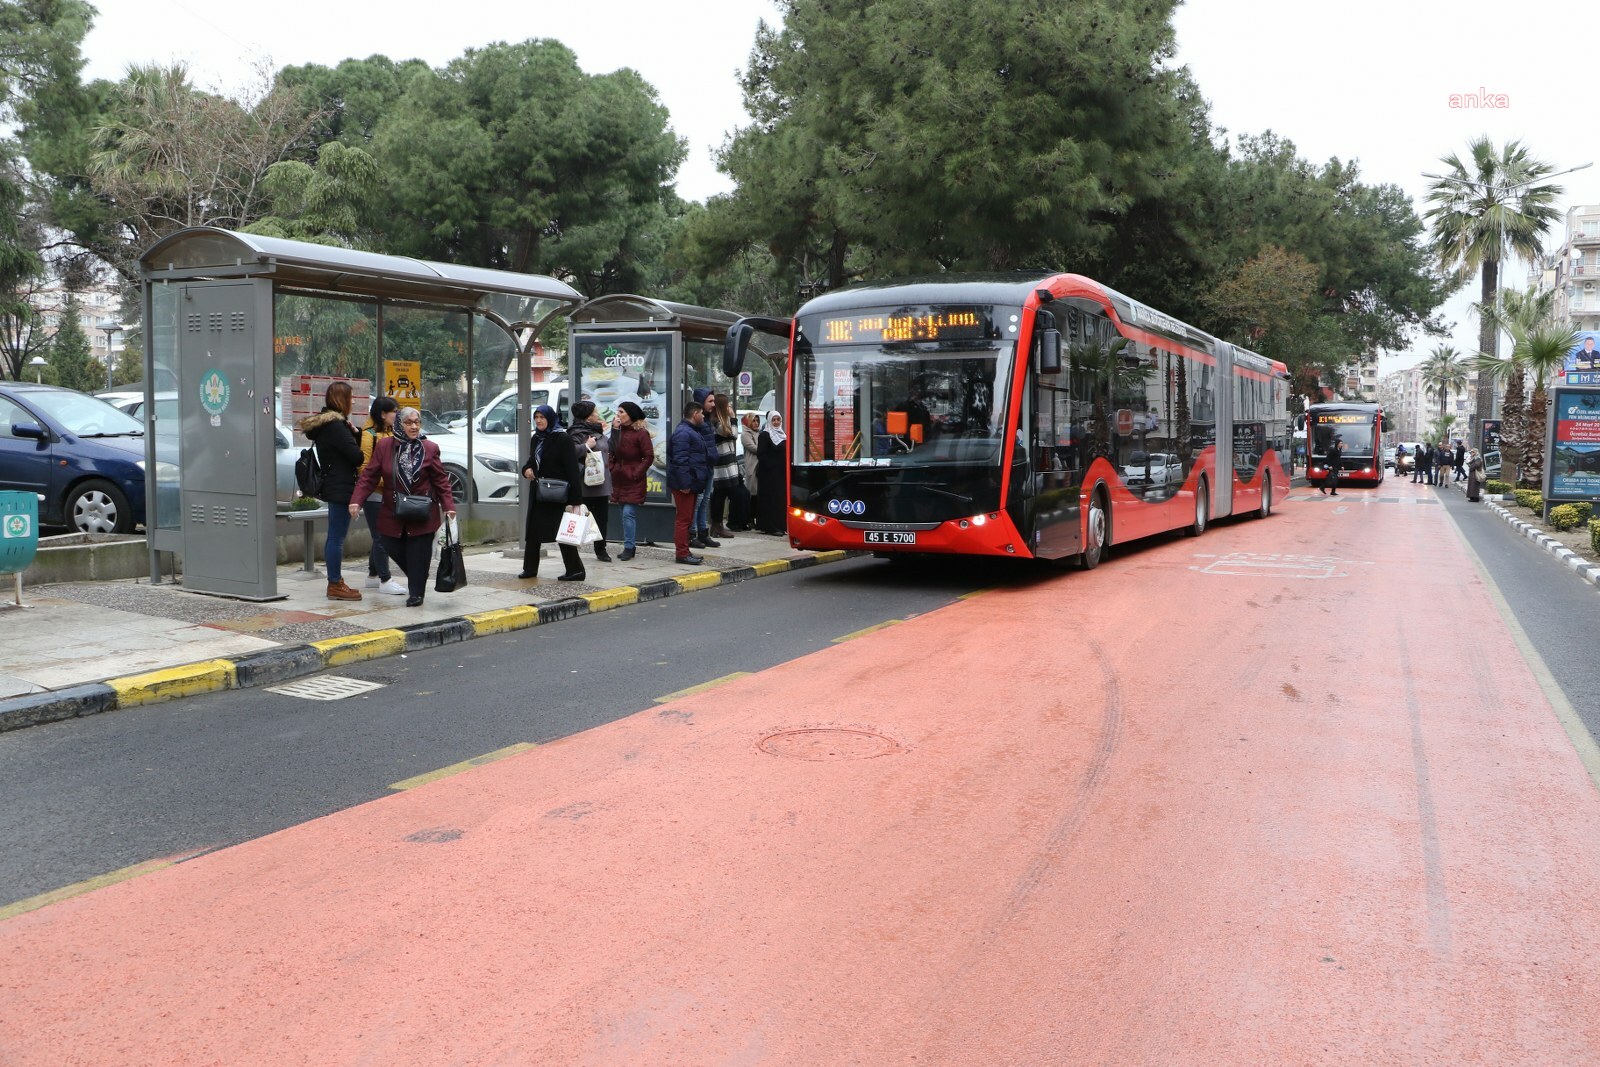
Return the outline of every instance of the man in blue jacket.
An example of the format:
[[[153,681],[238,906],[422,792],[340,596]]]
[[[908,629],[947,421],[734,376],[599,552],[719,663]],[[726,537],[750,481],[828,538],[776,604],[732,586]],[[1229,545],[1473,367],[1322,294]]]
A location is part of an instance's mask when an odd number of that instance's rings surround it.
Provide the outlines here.
[[[697,399],[685,405],[682,420],[672,433],[668,443],[667,485],[672,494],[675,507],[675,554],[677,562],[692,565],[703,563],[703,557],[691,553],[691,528],[695,518],[697,498],[710,487],[715,445],[708,445],[701,431],[705,418],[703,402]]]
[[[713,488],[709,477],[697,500],[690,542],[691,548],[720,547],[720,542],[712,539],[709,527],[710,504]],[[697,424],[714,461],[716,453],[716,438],[713,423],[715,408],[715,395],[713,389],[703,387],[693,390],[693,400],[702,407],[703,417]]]

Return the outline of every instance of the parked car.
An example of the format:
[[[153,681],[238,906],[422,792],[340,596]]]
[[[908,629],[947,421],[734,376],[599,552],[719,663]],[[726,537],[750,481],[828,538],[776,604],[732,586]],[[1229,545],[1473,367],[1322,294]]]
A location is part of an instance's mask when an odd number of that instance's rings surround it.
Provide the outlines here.
[[[143,423],[96,397],[65,388],[11,381],[0,383],[0,488],[40,494],[40,525],[63,526],[85,533],[130,533],[145,520],[145,444]]]

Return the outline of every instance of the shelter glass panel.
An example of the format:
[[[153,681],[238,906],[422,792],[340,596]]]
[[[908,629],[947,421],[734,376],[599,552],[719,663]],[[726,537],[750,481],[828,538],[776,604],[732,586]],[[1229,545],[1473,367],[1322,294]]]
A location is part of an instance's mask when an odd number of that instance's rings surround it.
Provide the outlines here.
[[[157,393],[163,392],[168,382],[175,390],[178,384],[179,354],[179,291],[175,285],[154,285],[151,290],[151,311],[153,319],[148,332],[151,348],[152,381],[157,383]],[[181,448],[181,421],[177,418],[167,418],[158,410],[158,418],[154,425],[156,456],[177,457],[174,463],[158,463],[155,474],[155,528],[175,530],[181,526],[181,497],[179,480],[182,461]]]

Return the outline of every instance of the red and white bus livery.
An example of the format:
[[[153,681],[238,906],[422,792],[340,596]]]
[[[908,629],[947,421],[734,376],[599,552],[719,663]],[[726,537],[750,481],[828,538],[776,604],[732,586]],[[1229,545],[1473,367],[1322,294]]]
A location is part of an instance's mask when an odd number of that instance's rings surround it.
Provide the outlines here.
[[[1385,478],[1385,467],[1381,447],[1384,419],[1381,407],[1375,403],[1333,402],[1311,405],[1306,412],[1308,436],[1308,481],[1319,485],[1326,477],[1325,458],[1328,446],[1336,436],[1341,442],[1344,449],[1338,476],[1339,483],[1360,482],[1378,486]]]
[[[744,319],[729,330],[723,370],[737,375],[752,330],[779,333],[791,339],[785,408],[789,424],[788,532],[795,547],[1068,559],[1093,568],[1111,545],[1180,528],[1199,534],[1212,519],[1246,512],[1264,516],[1287,494],[1290,439],[1286,369],[1076,274],[952,277],[858,286],[826,294],[803,304],[793,319]]]

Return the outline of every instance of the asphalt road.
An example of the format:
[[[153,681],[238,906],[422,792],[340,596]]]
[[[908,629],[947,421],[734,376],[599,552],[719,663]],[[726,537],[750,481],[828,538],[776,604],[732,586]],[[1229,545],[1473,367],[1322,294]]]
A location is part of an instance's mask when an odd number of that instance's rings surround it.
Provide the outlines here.
[[[860,559],[591,615],[533,629],[341,668],[325,674],[382,683],[372,693],[324,703],[250,688],[32,728],[0,736],[0,906],[154,859],[214,849],[262,835],[389,794],[398,782],[517,744],[547,742],[649,708],[657,698],[739,672],[755,672],[811,653],[860,630],[934,610],[977,588],[1039,580],[1052,572],[1019,564],[964,562],[906,568],[871,559]]]

